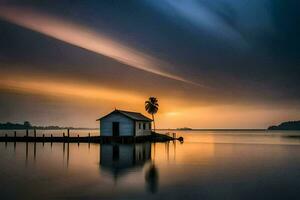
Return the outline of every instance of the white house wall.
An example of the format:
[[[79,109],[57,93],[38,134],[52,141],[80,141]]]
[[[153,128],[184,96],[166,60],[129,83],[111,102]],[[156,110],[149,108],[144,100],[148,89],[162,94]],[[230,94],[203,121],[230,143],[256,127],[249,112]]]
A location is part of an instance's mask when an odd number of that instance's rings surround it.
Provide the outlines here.
[[[115,122],[119,122],[120,136],[133,136],[134,134],[134,121],[123,115],[119,113],[113,113],[108,116],[100,120],[100,135],[103,136],[112,136],[112,123]]]
[[[150,126],[151,126],[150,122],[136,121],[135,125],[136,135],[137,136],[141,136],[150,135],[151,133]],[[143,127],[143,123],[147,124],[146,125],[146,129],[144,131]],[[139,124],[141,124],[141,128],[139,128]]]

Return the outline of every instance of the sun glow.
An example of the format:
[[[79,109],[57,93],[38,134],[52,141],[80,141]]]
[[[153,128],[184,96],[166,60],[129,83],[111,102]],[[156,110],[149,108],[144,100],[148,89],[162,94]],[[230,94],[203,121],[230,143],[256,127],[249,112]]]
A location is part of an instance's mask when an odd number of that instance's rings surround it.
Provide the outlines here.
[[[178,112],[167,112],[166,115],[169,116],[176,116],[181,114]]]
[[[140,102],[144,100],[144,98],[136,94],[131,93],[127,91],[118,90],[106,88],[99,86],[98,87],[86,85],[66,83],[53,81],[36,80],[32,79],[28,80],[16,77],[12,78],[12,76],[10,80],[0,79],[0,89],[7,89],[14,90],[27,93],[43,95],[49,96],[55,96],[71,98],[75,97],[89,99],[95,99],[95,100],[99,99],[111,101],[133,102]]]
[[[147,93],[142,94],[127,90],[122,90],[115,88],[102,87],[101,85],[90,85],[79,82],[76,83],[53,79],[43,79],[38,77],[32,76],[5,75],[1,74],[0,85],[0,90],[9,90],[26,94],[33,95],[43,96],[51,98],[52,96],[58,102],[68,101],[68,105],[79,105],[84,107],[86,113],[94,116],[99,115],[98,110],[101,110],[105,101],[105,112],[109,112],[112,108],[117,107],[120,109],[126,109],[139,112],[146,114],[144,107],[144,103],[148,96]],[[281,111],[266,110],[256,107],[250,107],[239,105],[227,105],[193,106],[192,102],[187,102],[186,99],[159,96],[160,106],[159,112],[155,116],[157,128],[178,128],[182,127],[201,128],[253,128],[255,124],[259,124],[259,127],[263,128],[268,126],[265,121],[270,121],[275,119],[274,123],[283,120],[283,118],[297,118],[297,112],[291,113],[290,111],[284,116]],[[67,109],[63,103],[61,110]],[[91,124],[90,119],[87,119],[87,124]],[[252,119],[251,123],[248,119]]]

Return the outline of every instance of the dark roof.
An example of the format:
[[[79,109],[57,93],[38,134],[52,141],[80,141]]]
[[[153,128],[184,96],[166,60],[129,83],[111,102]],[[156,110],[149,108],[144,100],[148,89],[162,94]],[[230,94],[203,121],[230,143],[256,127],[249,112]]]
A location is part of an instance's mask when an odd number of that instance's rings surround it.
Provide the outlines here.
[[[121,110],[117,110],[117,109],[108,114],[96,120],[98,121],[114,113],[118,113],[122,114],[127,117],[133,120],[138,121],[145,121],[150,122],[153,120],[149,118],[140,113],[136,112],[127,111]]]

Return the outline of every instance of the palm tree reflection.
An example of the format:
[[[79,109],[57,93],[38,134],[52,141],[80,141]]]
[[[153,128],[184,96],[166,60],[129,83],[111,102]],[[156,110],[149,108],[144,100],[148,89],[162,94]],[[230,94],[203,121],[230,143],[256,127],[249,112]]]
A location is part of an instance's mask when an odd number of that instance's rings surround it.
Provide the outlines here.
[[[145,176],[146,186],[147,190],[152,193],[156,193],[158,189],[158,185],[159,179],[158,169],[156,167],[154,163],[152,163],[146,172]]]

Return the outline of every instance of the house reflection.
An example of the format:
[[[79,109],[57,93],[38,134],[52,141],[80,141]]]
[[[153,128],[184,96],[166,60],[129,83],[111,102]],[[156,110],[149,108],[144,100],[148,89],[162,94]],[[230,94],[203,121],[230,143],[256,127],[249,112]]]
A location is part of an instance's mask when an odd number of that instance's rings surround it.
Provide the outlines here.
[[[151,160],[151,143],[141,143],[139,144],[102,144],[100,147],[100,169],[110,173],[114,176],[115,180],[120,176],[131,170],[135,169],[140,168],[142,169],[146,162]]]

